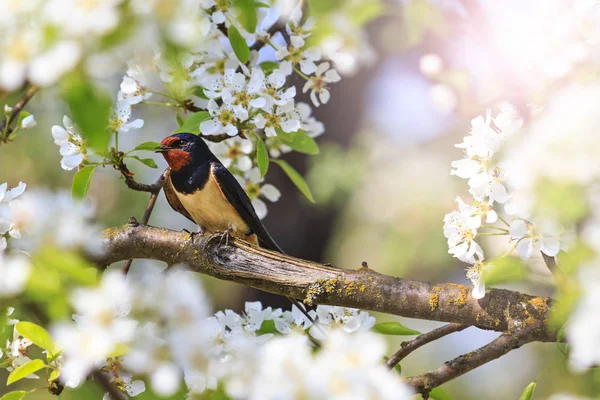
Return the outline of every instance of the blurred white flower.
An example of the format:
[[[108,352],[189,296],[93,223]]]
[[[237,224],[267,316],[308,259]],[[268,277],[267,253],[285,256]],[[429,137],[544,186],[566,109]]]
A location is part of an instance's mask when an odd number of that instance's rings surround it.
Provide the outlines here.
[[[227,377],[225,387],[228,393],[234,397],[245,397],[252,400],[265,399],[282,399],[309,398],[314,400],[359,398],[364,399],[392,399],[407,400],[413,397],[413,391],[398,379],[394,372],[387,369],[381,361],[385,350],[385,341],[374,333],[365,332],[349,335],[340,330],[334,330],[326,340],[321,351],[313,353],[306,336],[294,334],[274,338],[246,358],[247,366],[243,369],[255,375],[250,379],[243,380],[238,376]]]
[[[526,260],[530,258],[538,246],[543,253],[552,257],[556,256],[560,250],[560,241],[551,235],[549,234],[540,232],[540,224],[536,225],[520,219],[517,219],[511,222],[509,230],[511,238],[518,240],[518,243],[516,249],[523,260]]]
[[[118,5],[124,0],[108,0],[89,2],[82,2],[75,0],[49,0],[43,9],[42,14],[45,20],[61,28],[66,34],[78,37],[85,37],[85,35],[98,35],[107,33],[116,27],[119,21]]]
[[[62,41],[50,48],[34,59],[32,61],[29,68],[29,77],[33,83],[43,86],[49,86],[54,83],[66,73],[75,67],[81,56],[81,51],[79,46],[75,41]]]
[[[432,105],[435,110],[442,114],[449,114],[453,112],[456,108],[458,104],[458,99],[456,94],[453,88],[446,84],[435,84],[431,86],[429,93]]]
[[[63,157],[61,161],[61,167],[65,170],[71,170],[79,166],[84,160],[86,149],[82,138],[78,132],[76,127],[66,114],[63,118],[63,122],[64,128],[55,124],[52,128],[52,134],[56,145],[60,146],[60,153]]]
[[[434,77],[441,73],[444,67],[443,59],[437,54],[429,53],[422,56],[419,61],[419,67],[424,76],[430,77]]]
[[[576,372],[582,372],[594,367],[600,363],[600,348],[598,344],[600,341],[600,299],[598,296],[598,291],[600,287],[600,271],[597,265],[588,265],[583,267],[578,271],[581,293],[575,309],[566,328],[567,337],[571,350],[569,356],[569,364],[572,370]]]
[[[5,255],[2,247],[6,247],[6,238],[1,238],[5,240],[0,240],[0,297],[11,297],[20,293],[25,289],[32,267],[31,263],[28,257],[24,255]]]

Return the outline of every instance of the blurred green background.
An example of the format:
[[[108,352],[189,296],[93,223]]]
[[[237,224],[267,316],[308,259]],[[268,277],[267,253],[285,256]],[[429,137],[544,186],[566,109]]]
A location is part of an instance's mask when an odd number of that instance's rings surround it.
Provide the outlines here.
[[[326,125],[326,133],[318,139],[322,151],[316,156],[288,155],[284,158],[305,175],[315,195],[316,204],[310,205],[278,168],[271,168],[266,179],[282,191],[280,202],[270,204],[265,223],[275,240],[291,255],[311,260],[331,263],[342,268],[356,268],[365,260],[372,269],[382,273],[426,281],[466,283],[464,265],[448,255],[446,241],[442,233],[442,217],[455,208],[455,195],[465,195],[467,187],[464,181],[450,175],[450,161],[461,158],[461,151],[453,147],[469,132],[471,118],[484,113],[487,99],[510,93],[481,84],[465,67],[465,60],[458,60],[454,76],[466,77],[466,84],[456,90],[462,95],[459,110],[451,113],[440,112],[431,104],[430,91],[433,83],[419,72],[419,58],[428,51],[452,52],[439,46],[440,35],[446,33],[443,23],[433,24],[439,16],[431,8],[420,14],[387,13],[367,30],[377,55],[375,62],[331,87],[331,102],[315,110],[315,117]],[[559,392],[571,392],[590,396],[600,388],[592,372],[577,377],[567,371],[563,357],[554,344],[531,344],[445,385],[444,389],[455,399],[473,400],[480,399],[498,400],[517,399],[527,384],[550,365],[540,380],[534,398],[541,399]],[[39,92],[26,109],[35,114],[38,126],[22,135],[13,144],[0,146],[0,181],[15,185],[22,180],[32,189],[69,190],[74,172],[60,169],[60,156],[51,136],[51,125],[60,125],[67,109],[56,92],[50,89]],[[98,223],[106,227],[122,224],[131,216],[141,219],[148,198],[147,194],[129,190],[116,170],[100,167],[94,176],[88,197],[97,207]],[[422,373],[448,360],[485,344],[498,334],[470,328],[462,332],[449,336],[411,354],[402,364],[403,376]],[[285,299],[236,284],[202,277],[215,311],[228,307],[241,312],[245,301],[261,300],[266,305],[290,307]],[[138,116],[146,121],[143,129],[120,136],[120,147],[126,150],[148,140],[160,141],[177,127],[172,111],[147,107],[139,108]],[[527,279],[502,286],[539,295],[552,295],[546,270],[535,260],[525,267],[535,272]],[[161,194],[149,224],[175,229],[195,229],[191,223],[171,209]],[[159,166],[155,171],[131,160],[128,164],[138,181],[153,182],[167,165],[160,155],[152,155]],[[88,383],[80,389],[63,394],[60,399],[100,399],[103,395],[96,385]],[[134,280],[149,268],[163,268],[160,263],[139,260],[134,262],[131,273]],[[402,319],[411,328],[426,331],[440,325],[432,322]],[[490,240],[485,249],[500,255],[504,248]],[[390,338],[389,353],[393,353],[404,338]],[[116,75],[109,86],[115,94],[121,77]],[[28,397],[33,399],[51,398],[41,390]],[[136,398],[141,400],[155,398],[149,389]],[[36,386],[33,381],[16,383],[15,388]],[[376,314],[379,321],[398,319],[392,316]],[[0,371],[0,382],[6,379],[6,371]],[[16,96],[3,101],[12,105]],[[479,98],[468,97],[476,91]]]

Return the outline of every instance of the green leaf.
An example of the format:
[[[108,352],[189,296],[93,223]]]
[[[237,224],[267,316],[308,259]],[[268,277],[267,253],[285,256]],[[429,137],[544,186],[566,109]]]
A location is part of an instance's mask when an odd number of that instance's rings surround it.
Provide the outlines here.
[[[154,151],[159,145],[160,147],[160,143],[152,141],[148,141],[141,144],[137,146],[132,150],[135,151]]]
[[[22,123],[23,120],[27,117],[31,115],[29,112],[25,111],[21,111],[18,118],[17,124],[16,126],[20,127]]]
[[[302,130],[295,132],[286,133],[283,129],[279,128],[276,131],[278,138],[285,144],[294,150],[302,153],[315,155],[319,153],[319,148],[316,142]]]
[[[565,324],[558,330],[557,337],[557,343],[556,341],[557,349],[564,355],[562,356],[568,357],[569,352],[569,348],[568,344],[563,342],[566,337],[566,324]]]
[[[265,176],[268,170],[269,164],[269,155],[267,147],[263,139],[257,136],[257,151],[256,149],[257,163],[261,174],[261,178]]]
[[[60,375],[60,371],[57,369],[53,369],[48,379],[49,381],[53,381],[57,379]]]
[[[0,400],[20,400],[24,398],[28,393],[29,392],[23,391],[14,391],[9,393],[8,393],[1,397]]]
[[[276,62],[270,61],[267,61],[263,62],[259,65],[262,69],[265,74],[267,75],[279,67],[279,64]]]
[[[82,74],[75,73],[65,79],[62,89],[62,95],[70,108],[73,120],[78,126],[83,137],[89,146],[95,150],[100,154],[105,154],[111,136],[107,132],[107,127],[112,111],[112,101],[110,96],[104,91],[98,88]]]
[[[273,320],[264,320],[261,326],[257,331],[257,335],[262,335],[266,334],[277,333],[278,331],[276,330],[275,323]]]
[[[436,387],[429,393],[430,399],[435,400],[452,400],[451,396],[444,390],[440,387]]]
[[[173,133],[189,133],[198,134],[201,132],[199,127],[201,123],[207,120],[212,118],[208,111],[202,111],[193,114],[188,117],[183,123],[180,128],[176,129]]]
[[[39,347],[52,353],[58,352],[58,349],[49,333],[42,327],[34,323],[25,321],[21,321],[16,324],[16,328],[20,335],[30,340]]]
[[[258,18],[256,9],[257,7],[254,0],[234,0],[234,4],[238,11],[238,15],[237,16],[240,23],[244,28],[244,29],[250,33],[255,33],[258,22]]]
[[[516,282],[521,281],[527,277],[527,267],[519,257],[504,257],[502,258],[498,258],[492,261],[485,269],[483,275],[486,285],[492,286],[495,285],[510,282]]]
[[[532,397],[537,384],[537,382],[535,381],[533,382],[532,382],[526,387],[519,400],[530,400]]]
[[[158,168],[158,167],[155,161],[151,158],[141,158],[137,156],[129,156],[127,157],[135,159],[138,161],[151,168]]]
[[[92,176],[97,166],[86,166],[77,172],[74,177],[72,187],[72,195],[73,199],[78,200],[83,200],[86,196],[91,183]]]
[[[28,362],[16,368],[12,371],[8,377],[7,381],[7,385],[9,385],[34,373],[45,367],[45,365],[43,361],[39,359],[35,359]]]
[[[306,182],[302,176],[292,167],[285,161],[281,160],[270,160],[279,165],[290,179],[309,201],[313,203],[315,202],[314,198]]]
[[[178,127],[180,127],[182,126],[184,121],[182,117],[181,116],[177,110],[175,117],[176,117],[176,121],[178,125]]]
[[[245,40],[235,26],[231,25],[228,30],[228,37],[232,48],[236,56],[240,62],[244,64],[247,63],[250,57],[250,50]]]
[[[412,335],[419,335],[421,332],[406,327],[399,322],[381,322],[383,323],[378,323],[373,326],[372,330],[378,333],[388,335],[401,335],[405,336]]]

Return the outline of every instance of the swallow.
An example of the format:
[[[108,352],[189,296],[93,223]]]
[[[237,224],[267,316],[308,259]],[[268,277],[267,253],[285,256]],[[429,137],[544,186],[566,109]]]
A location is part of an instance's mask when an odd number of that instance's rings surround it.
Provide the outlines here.
[[[278,246],[266,229],[257,215],[249,197],[235,178],[210,150],[202,137],[189,133],[177,133],[163,139],[156,151],[162,154],[169,166],[169,173],[164,188],[165,197],[172,208],[199,226],[201,234],[223,232],[228,232],[233,236],[258,246],[284,254],[283,250]],[[298,300],[285,296],[314,324],[314,320],[303,305]]]
[[[247,194],[235,178],[210,150],[205,141],[199,136],[189,133],[178,133],[164,138],[155,151],[162,154],[169,166],[170,172],[164,187],[164,193],[171,207],[199,226],[201,234],[223,232],[228,232],[233,236],[263,248],[283,253],[282,249],[277,245],[260,220]]]

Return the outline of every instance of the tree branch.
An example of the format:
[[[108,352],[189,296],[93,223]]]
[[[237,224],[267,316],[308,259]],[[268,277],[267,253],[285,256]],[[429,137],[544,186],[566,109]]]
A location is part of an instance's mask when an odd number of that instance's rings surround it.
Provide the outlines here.
[[[440,367],[423,375],[407,378],[405,381],[416,389],[415,390],[422,394],[424,398],[428,398],[428,394],[432,389],[460,376],[484,364],[494,360],[527,343],[537,340],[535,326],[521,330],[513,334],[507,333],[501,335],[497,338],[484,346],[473,351],[460,356],[446,363]]]
[[[124,162],[120,162],[122,163],[116,167],[124,178],[126,185],[131,189],[136,191],[140,191],[152,193],[158,192],[162,189],[165,179],[167,175],[167,170],[161,175],[157,181],[152,184],[145,184],[137,182],[133,177],[134,174],[129,170]]]
[[[225,280],[237,282],[265,291],[304,300],[306,304],[328,304],[384,312],[405,317],[456,323],[501,332],[535,326],[537,330],[532,335],[534,341],[556,341],[556,330],[547,325],[551,302],[551,298],[531,296],[514,291],[499,289],[489,289],[483,299],[477,300],[471,296],[471,287],[449,283],[435,284],[398,278],[381,274],[364,267],[353,270],[341,269],[330,266],[303,260],[255,247],[245,242],[231,238],[226,245],[220,235],[204,236],[135,224],[107,229],[103,234],[105,252],[103,256],[88,256],[102,266],[130,258],[160,259],[170,265],[180,263],[187,264],[191,270]]]
[[[125,400],[126,396],[111,382],[109,377],[106,374],[99,370],[97,370],[92,373],[94,379],[105,391],[109,393],[111,400]]]
[[[147,225],[157,200],[159,194],[170,173],[168,168],[155,183],[154,185],[160,182],[160,186],[156,190],[152,191],[147,205],[144,212],[141,223],[143,225]],[[133,262],[133,258],[129,258],[126,262],[122,268],[122,272],[127,275]]]
[[[440,327],[426,333],[420,335],[410,341],[403,342],[400,349],[386,361],[387,366],[391,369],[411,353],[421,347],[431,342],[439,339],[452,333],[462,331],[470,326],[452,323]]]
[[[26,105],[31,99],[39,90],[39,86],[33,85],[25,92],[22,98],[18,101],[12,109],[10,116],[0,124],[0,132],[6,131],[7,137],[10,132],[10,126],[14,120],[15,120]],[[7,139],[5,136],[3,139]]]

